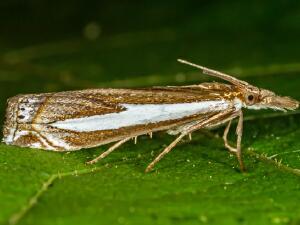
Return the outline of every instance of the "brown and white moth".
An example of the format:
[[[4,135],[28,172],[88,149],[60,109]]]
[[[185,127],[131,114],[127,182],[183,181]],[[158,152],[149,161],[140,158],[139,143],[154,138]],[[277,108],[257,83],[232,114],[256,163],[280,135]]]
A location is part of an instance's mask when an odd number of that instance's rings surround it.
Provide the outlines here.
[[[244,165],[242,160],[241,143],[243,124],[243,117],[242,108],[258,109],[267,108],[278,110],[294,110],[299,107],[299,102],[288,97],[281,97],[268,90],[258,88],[226,74],[197,65],[180,59],[179,62],[191,65],[202,70],[206,74],[225,80],[231,84],[215,83],[202,83],[197,85],[157,87],[141,89],[93,89],[52,93],[19,95],[8,99],[8,104],[4,129],[4,136],[3,140],[6,144],[57,151],[70,151],[93,147],[115,142],[109,149],[88,163],[94,163],[103,158],[127,141],[138,136],[158,131],[166,130],[170,134],[179,136],[153,160],[145,171],[149,171],[166,154],[171,151],[182,138],[199,129],[214,127],[227,122],[223,137],[226,148],[237,156],[241,170],[244,170]],[[237,143],[235,148],[228,144],[227,136],[232,119],[239,117],[236,131],[237,135]]]

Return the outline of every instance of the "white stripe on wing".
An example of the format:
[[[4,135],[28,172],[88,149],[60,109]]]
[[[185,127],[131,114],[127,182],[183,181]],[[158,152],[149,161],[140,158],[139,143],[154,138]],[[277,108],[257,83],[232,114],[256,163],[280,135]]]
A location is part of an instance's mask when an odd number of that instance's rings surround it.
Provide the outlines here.
[[[105,130],[117,129],[130,126],[146,124],[151,123],[156,123],[168,120],[173,120],[182,118],[188,116],[227,109],[229,107],[230,103],[224,100],[218,100],[216,101],[208,101],[189,103],[163,104],[119,104],[126,109],[125,110],[117,113],[113,113],[101,115],[96,115],[88,117],[69,119],[62,121],[58,121],[51,124],[51,126],[58,128],[63,129],[81,132],[85,132]]]

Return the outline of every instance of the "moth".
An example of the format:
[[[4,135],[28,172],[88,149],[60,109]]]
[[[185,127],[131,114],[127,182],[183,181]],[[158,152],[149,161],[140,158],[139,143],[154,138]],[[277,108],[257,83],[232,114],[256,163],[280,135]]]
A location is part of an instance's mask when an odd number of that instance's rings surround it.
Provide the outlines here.
[[[289,97],[281,97],[270,91],[253,86],[244,81],[223,73],[179,59],[181,63],[187,64],[202,70],[204,74],[223,79],[229,83],[219,83],[215,82],[184,86],[172,86],[137,89],[92,89],[51,93],[18,95],[8,99],[3,135],[5,144],[56,151],[70,151],[99,146],[115,142],[111,147],[96,158],[86,163],[92,164],[105,157],[126,142],[139,136],[158,131],[166,131],[172,135],[177,135],[176,139],[165,148],[146,168],[146,172],[150,171],[156,163],[172,150],[181,139],[199,129],[210,128],[227,123],[223,137],[226,148],[237,156],[241,171],[246,170],[242,159],[241,144],[243,129],[243,115],[242,108],[257,109],[267,108],[284,111],[298,108],[299,102]],[[236,131],[237,137],[236,146],[232,146],[228,143],[227,136],[231,123],[234,118],[238,118]]]

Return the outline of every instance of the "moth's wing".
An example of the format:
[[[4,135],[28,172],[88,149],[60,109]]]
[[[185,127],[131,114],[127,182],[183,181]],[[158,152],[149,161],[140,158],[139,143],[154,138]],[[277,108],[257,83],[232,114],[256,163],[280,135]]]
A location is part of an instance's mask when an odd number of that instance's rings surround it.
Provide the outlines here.
[[[93,132],[85,131],[81,132],[61,129],[51,126],[52,123],[69,119],[88,117],[95,115],[107,115],[120,112],[127,110],[121,104],[163,104],[186,103],[200,102],[203,100],[209,100],[220,99],[220,95],[205,95],[202,88],[191,88],[169,87],[167,88],[158,88],[138,90],[114,89],[95,89],[80,91],[63,92],[51,94],[29,95],[19,96],[11,106],[11,111],[9,114],[14,115],[8,117],[10,121],[7,126],[5,136],[6,143],[24,146],[56,150],[75,150],[83,148],[92,147],[120,140],[126,137],[139,135],[155,131],[164,130],[197,120],[207,118],[217,112],[207,112],[203,114],[195,114],[176,119],[168,120],[157,123],[150,123],[104,130],[92,131]]]
[[[72,118],[90,117],[89,116],[105,114],[113,112],[118,112],[122,110],[117,103],[106,103],[110,101],[101,101],[103,95],[104,97],[105,89],[97,93],[98,98],[94,98],[95,93],[90,91],[75,91],[54,93],[34,94],[20,95],[10,98],[8,101],[5,124],[3,131],[3,141],[8,144],[12,144],[21,146],[41,148],[54,150],[65,149],[76,149],[72,147],[68,148],[69,145],[66,140],[67,136],[77,136],[74,132],[71,134],[67,131],[51,128],[50,124],[57,121],[61,121]]]
[[[159,87],[144,89],[93,89],[78,91],[59,92],[52,94],[26,95],[22,96],[18,99],[19,107],[18,114],[20,118],[20,123],[51,123],[57,121],[73,118],[89,117],[90,116],[121,112],[125,109],[119,104],[169,104],[193,102],[197,102],[205,100],[215,100],[222,99],[222,96],[233,88],[229,85],[217,83],[204,83],[199,85],[171,87]]]
[[[199,93],[200,92],[210,92],[221,91],[225,92],[235,90],[236,88],[237,87],[233,85],[216,82],[205,82],[200,84],[181,86],[157,86],[153,87],[156,89],[167,90],[173,90],[194,91]]]
[[[215,82],[210,82],[206,83],[203,83],[195,85],[179,86],[165,86],[161,87],[159,86],[152,88],[157,91],[159,90],[164,91],[168,91],[180,93],[184,93],[186,95],[196,95],[201,99],[210,99],[212,100],[217,99],[221,99],[226,93],[230,93],[238,91],[236,86],[232,85]]]
[[[54,93],[23,95],[15,96],[9,100],[7,118],[16,120],[13,116],[18,116],[18,120],[12,122],[27,123],[49,123],[64,119],[85,117],[95,115],[99,115],[122,111],[123,109],[119,103],[144,104],[168,104],[190,102],[198,102],[204,100],[212,100],[221,99],[225,93],[234,91],[235,86],[218,83],[203,83],[198,85],[181,86],[158,87],[143,89],[94,89],[78,91],[71,91]]]
[[[204,120],[216,114],[216,112],[199,115],[193,115],[178,119],[164,121],[157,123],[151,123],[122,127],[117,129],[99,130],[87,132],[79,132],[71,130],[60,129],[55,127],[50,124],[18,124],[18,129],[14,131],[13,141],[7,144],[10,144],[27,147],[38,148],[57,151],[69,151],[98,146],[117,141],[129,137],[133,137],[157,131],[167,130],[187,124],[191,123],[194,121]]]
[[[50,123],[67,119],[74,118],[89,117],[95,115],[100,115],[120,112],[125,109],[120,105],[121,103],[138,104],[157,104],[168,103],[191,102],[199,100],[199,96],[193,93],[189,94],[184,98],[182,91],[145,89],[143,90],[117,89],[90,89],[88,90],[63,92],[32,95],[21,95],[13,98],[14,103],[18,108],[16,114],[18,114],[18,123],[26,123],[39,124]]]
[[[101,115],[120,112],[125,109],[120,104],[169,104],[184,103],[197,102],[205,100],[220,100],[227,89],[232,88],[228,85],[216,84],[207,83],[200,86],[172,87],[164,87],[145,89],[137,89],[133,90],[129,89],[95,89],[79,91],[62,92],[56,93],[46,97],[41,96],[41,100],[34,104],[39,106],[32,123],[49,123],[64,119],[87,117],[95,115]],[[215,87],[213,91],[209,89]],[[27,114],[25,110],[23,114]]]
[[[98,98],[80,93],[75,93],[69,94],[59,93],[51,96],[46,99],[41,106],[37,114],[33,123],[49,123],[62,120],[73,118],[89,117],[95,115],[99,115],[113,113],[122,111],[122,107],[117,104],[106,101],[101,97],[102,95],[98,93]]]

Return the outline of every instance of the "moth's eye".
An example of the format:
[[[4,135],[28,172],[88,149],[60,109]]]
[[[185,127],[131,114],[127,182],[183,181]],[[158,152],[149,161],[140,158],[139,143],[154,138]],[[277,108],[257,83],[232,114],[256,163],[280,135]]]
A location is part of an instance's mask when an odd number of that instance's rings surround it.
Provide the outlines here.
[[[249,102],[253,101],[254,97],[251,93],[249,96],[248,94],[248,101],[251,101]]]
[[[245,100],[248,105],[251,105],[255,103],[256,101],[256,96],[252,93],[248,93],[247,95],[246,93]]]

